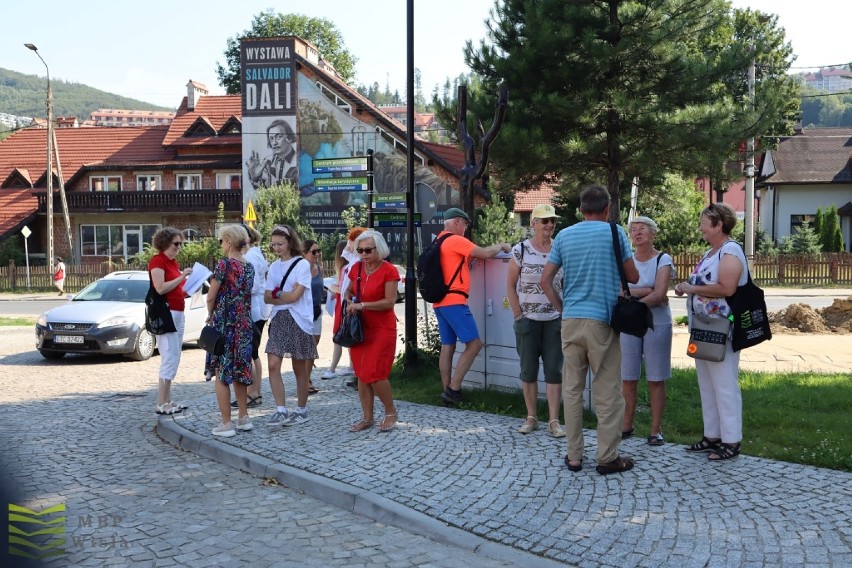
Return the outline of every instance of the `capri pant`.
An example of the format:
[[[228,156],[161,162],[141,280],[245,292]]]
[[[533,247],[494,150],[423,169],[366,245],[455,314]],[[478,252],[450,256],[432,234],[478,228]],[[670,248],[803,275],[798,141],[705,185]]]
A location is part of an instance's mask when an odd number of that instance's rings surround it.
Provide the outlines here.
[[[156,336],[156,341],[160,356],[160,364],[159,377],[168,381],[174,380],[176,376],[181,357],[183,339],[185,327],[185,315],[183,311],[177,311],[171,310],[171,314],[177,331]]]
[[[645,371],[646,379],[651,382],[665,381],[671,378],[671,367],[672,325],[656,325],[654,330],[649,329],[645,336],[641,338],[624,333],[620,334],[621,354],[621,375],[623,381],[639,381],[642,363],[644,358]]]

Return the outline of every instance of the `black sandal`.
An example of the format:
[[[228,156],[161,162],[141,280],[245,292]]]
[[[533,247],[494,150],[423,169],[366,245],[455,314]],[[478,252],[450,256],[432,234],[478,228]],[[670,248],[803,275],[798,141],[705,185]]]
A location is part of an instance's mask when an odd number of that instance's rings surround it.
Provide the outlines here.
[[[693,452],[711,452],[717,450],[721,443],[721,439],[710,439],[705,436],[699,441],[691,445],[686,447],[686,451]]]
[[[740,455],[741,444],[739,442],[734,444],[722,443],[712,452],[708,456],[709,461],[721,461],[731,459]]]

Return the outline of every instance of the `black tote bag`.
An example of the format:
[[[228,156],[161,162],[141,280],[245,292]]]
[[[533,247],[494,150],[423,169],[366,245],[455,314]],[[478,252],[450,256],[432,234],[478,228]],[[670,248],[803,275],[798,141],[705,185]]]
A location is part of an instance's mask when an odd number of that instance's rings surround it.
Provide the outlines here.
[[[772,338],[768,314],[763,291],[753,283],[751,276],[749,271],[747,283],[739,287],[733,295],[726,298],[733,317],[732,350],[736,352],[756,345]]]
[[[164,296],[158,293],[151,282],[148,292],[145,299],[146,310],[145,319],[145,327],[148,332],[154,335],[160,335],[177,331],[168,305]]]

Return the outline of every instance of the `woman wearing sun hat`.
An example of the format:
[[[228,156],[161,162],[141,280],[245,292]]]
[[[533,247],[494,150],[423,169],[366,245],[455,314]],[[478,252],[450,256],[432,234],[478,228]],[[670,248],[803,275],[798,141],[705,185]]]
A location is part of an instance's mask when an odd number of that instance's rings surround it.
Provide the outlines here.
[[[542,271],[552,246],[552,241],[558,216],[550,204],[541,204],[534,208],[531,217],[532,237],[515,245],[511,253],[513,262],[509,263],[507,287],[508,301],[514,317],[514,329],[516,337],[516,346],[520,359],[520,376],[528,417],[518,430],[523,435],[538,429],[537,409],[539,357],[543,363],[548,411],[548,433],[557,439],[566,435],[558,419],[561,395],[563,357],[561,343],[561,313],[555,309],[544,294],[540,284]],[[557,293],[561,296],[562,269],[553,280]]]

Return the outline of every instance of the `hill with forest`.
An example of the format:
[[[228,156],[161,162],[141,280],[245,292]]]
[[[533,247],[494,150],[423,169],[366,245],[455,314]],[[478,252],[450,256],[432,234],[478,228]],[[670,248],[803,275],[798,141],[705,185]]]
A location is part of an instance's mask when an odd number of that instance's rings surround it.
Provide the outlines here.
[[[52,79],[53,107],[54,116],[77,116],[81,121],[88,119],[91,113],[100,108],[110,108],[134,110],[153,110],[172,111],[176,109],[155,105],[134,99],[113,94],[81,84]],[[16,116],[39,117],[46,117],[46,81],[44,77],[24,74],[0,68],[0,112]]]

